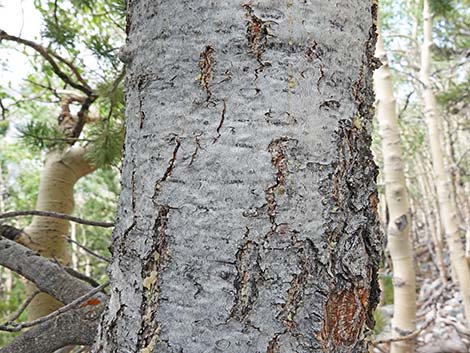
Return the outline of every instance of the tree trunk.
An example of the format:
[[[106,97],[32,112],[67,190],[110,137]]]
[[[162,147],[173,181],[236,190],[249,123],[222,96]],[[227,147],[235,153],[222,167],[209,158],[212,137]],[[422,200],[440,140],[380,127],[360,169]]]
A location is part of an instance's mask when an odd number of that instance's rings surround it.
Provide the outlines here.
[[[92,172],[94,168],[84,159],[85,149],[74,145],[64,152],[53,151],[48,153],[41,178],[36,206],[36,210],[43,211],[50,211],[71,214],[74,206],[73,187],[80,178]],[[39,252],[43,256],[55,259],[63,264],[68,264],[69,260],[67,249],[67,239],[69,222],[66,220],[47,217],[35,216],[30,225],[23,231],[28,235],[20,241],[28,247]],[[28,319],[32,320],[46,315],[63,305],[44,292],[36,296],[28,307]],[[34,285],[28,285],[28,292],[35,291]]]
[[[370,150],[370,133],[373,110],[372,70],[375,65],[375,7],[367,0],[315,1],[258,1],[256,6],[244,1],[165,1],[144,0],[129,2],[129,40],[120,57],[127,62],[127,129],[120,201],[113,241],[110,300],[95,350],[103,352],[232,352],[367,352],[362,328],[373,325],[372,312],[379,299],[377,270],[381,257],[382,237],[379,229],[375,180],[377,172]]]
[[[438,120],[439,114],[437,107],[437,103],[432,88],[430,78],[430,48],[432,44],[432,17],[430,10],[428,1],[424,0],[423,20],[424,36],[424,41],[422,46],[420,79],[424,85],[423,90],[423,94],[424,112],[427,124],[435,180],[439,203],[440,213],[448,243],[452,263],[455,270],[461,291],[467,320],[470,320],[470,270],[465,258],[464,247],[460,235],[460,222],[456,206],[452,201],[449,173],[445,170],[444,158],[441,146],[441,139]]]
[[[416,291],[412,244],[410,237],[410,225],[411,221],[404,169],[403,155],[400,143],[400,134],[396,110],[396,106],[390,69],[388,64],[382,38],[379,33],[376,55],[381,59],[383,66],[376,71],[374,76],[378,105],[378,118],[380,133],[382,140],[382,150],[384,162],[383,175],[384,173],[386,200],[389,212],[389,220],[387,230],[388,245],[393,264],[394,308],[392,323],[392,333],[398,337],[412,333],[416,328]],[[414,353],[414,345],[412,340],[392,342],[391,353]]]

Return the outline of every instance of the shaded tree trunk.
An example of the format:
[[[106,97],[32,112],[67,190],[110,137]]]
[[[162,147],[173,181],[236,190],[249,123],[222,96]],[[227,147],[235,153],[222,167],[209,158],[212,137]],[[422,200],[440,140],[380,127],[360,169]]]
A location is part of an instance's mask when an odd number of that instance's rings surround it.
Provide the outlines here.
[[[379,299],[377,272],[382,246],[377,216],[376,169],[370,150],[370,132],[373,113],[372,69],[375,65],[375,7],[367,0],[317,1],[259,1],[255,6],[241,1],[143,1],[129,2],[129,40],[120,57],[127,62],[127,129],[120,201],[114,235],[110,298],[95,350],[103,352],[245,352],[365,352],[364,327],[373,325],[372,312]]]
[[[431,14],[428,1],[424,0],[423,17],[423,25],[424,33],[421,57],[421,64],[420,79],[423,84],[423,103],[428,132],[434,175],[436,182],[436,187],[439,204],[440,213],[450,251],[451,261],[457,277],[461,291],[465,312],[466,319],[470,321],[470,269],[466,260],[464,250],[464,246],[460,234],[460,221],[456,206],[454,202],[455,198],[451,194],[452,190],[449,172],[445,169],[444,157],[441,144],[442,139],[439,128],[439,114],[436,99],[432,89],[430,77],[430,71],[431,57],[430,48],[432,44],[432,14]]]

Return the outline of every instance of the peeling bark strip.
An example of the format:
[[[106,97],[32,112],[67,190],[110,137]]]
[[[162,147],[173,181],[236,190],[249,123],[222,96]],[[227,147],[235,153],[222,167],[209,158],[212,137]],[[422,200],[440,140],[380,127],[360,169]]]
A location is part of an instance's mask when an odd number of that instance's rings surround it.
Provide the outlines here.
[[[128,46],[134,49],[134,56],[127,68],[127,92],[126,153],[123,165],[122,190],[113,241],[110,299],[97,344],[103,352],[132,353],[195,353],[218,352],[243,353],[366,353],[362,324],[370,320],[377,298],[376,272],[380,257],[380,237],[374,206],[376,169],[369,150],[373,95],[369,87],[370,69],[367,51],[373,19],[369,0],[262,2],[191,0],[164,2],[142,0],[128,3],[132,8]],[[146,84],[145,93],[140,95],[135,80],[145,72],[158,72],[158,79]],[[146,114],[143,131],[139,129],[140,98]],[[210,92],[211,109],[197,103]],[[200,75],[203,90],[195,88],[193,78]]]

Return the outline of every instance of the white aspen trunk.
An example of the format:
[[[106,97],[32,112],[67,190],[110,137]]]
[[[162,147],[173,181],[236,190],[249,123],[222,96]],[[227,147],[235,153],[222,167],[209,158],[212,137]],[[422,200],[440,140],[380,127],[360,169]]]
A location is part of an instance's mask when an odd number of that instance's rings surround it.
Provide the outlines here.
[[[438,267],[442,283],[447,286],[448,278],[447,268],[444,261],[444,246],[441,234],[441,228],[438,209],[438,204],[435,200],[437,196],[435,194],[434,189],[430,184],[427,175],[429,174],[422,162],[417,162],[416,164],[418,173],[422,176],[418,180],[422,181],[418,183],[422,189],[424,207],[426,220],[429,226],[431,237],[436,255]],[[432,212],[433,208],[436,212]],[[422,158],[419,159],[422,161]]]
[[[74,145],[64,152],[52,151],[47,155],[41,178],[36,206],[36,210],[43,211],[50,211],[71,214],[74,206],[73,187],[80,178],[92,172],[94,168],[84,159],[85,149]],[[46,257],[52,258],[66,265],[70,261],[67,249],[68,221],[61,219],[46,217],[34,216],[30,225],[24,229],[26,236],[20,241],[25,245]],[[32,320],[44,316],[63,305],[45,293],[41,293],[36,296],[28,307],[28,318]],[[28,285],[28,292],[35,290],[32,285]]]
[[[372,69],[375,65],[375,6],[368,0],[313,1],[234,1],[190,0],[170,1],[141,0],[129,2],[129,40],[120,57],[127,62],[127,118],[121,194],[113,240],[113,262],[110,267],[110,298],[95,350],[100,352],[187,353],[223,352],[240,353],[269,353],[306,352],[365,353],[364,327],[373,323],[372,312],[379,299],[377,273],[382,247],[377,214],[376,169],[370,150],[370,134],[373,111]]]
[[[400,135],[391,75],[382,38],[379,32],[376,54],[382,61],[382,66],[374,73],[374,80],[376,89],[377,113],[380,134],[382,139],[382,151],[384,162],[385,195],[389,213],[389,220],[387,230],[388,245],[393,265],[394,311],[392,322],[392,332],[395,338],[412,333],[416,328],[416,290],[412,243],[410,237],[411,220],[410,215],[408,195],[405,178],[403,156],[400,143]],[[391,353],[414,353],[414,345],[413,340],[406,340],[391,343]]]
[[[467,262],[465,258],[464,248],[460,234],[460,223],[456,206],[452,202],[449,172],[445,170],[444,158],[441,145],[441,139],[439,127],[439,114],[435,97],[432,88],[430,78],[430,69],[431,61],[430,48],[432,45],[432,15],[430,11],[428,0],[424,0],[423,17],[424,40],[422,46],[420,79],[424,85],[423,90],[423,94],[424,112],[428,129],[428,134],[431,152],[434,174],[439,202],[440,214],[449,247],[452,265],[457,277],[462,295],[466,318],[470,321],[470,270]]]

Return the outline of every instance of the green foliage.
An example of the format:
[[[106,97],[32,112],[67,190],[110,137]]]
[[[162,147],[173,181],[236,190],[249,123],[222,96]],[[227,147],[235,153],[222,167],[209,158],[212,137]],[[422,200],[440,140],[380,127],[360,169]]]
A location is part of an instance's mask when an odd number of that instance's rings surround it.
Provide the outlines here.
[[[13,279],[12,277],[13,282],[12,291],[8,292],[0,291],[0,320],[2,323],[12,316],[21,305],[26,298],[25,295],[24,286],[21,279],[16,275],[12,273]],[[0,347],[4,347],[8,343],[15,337],[21,333],[0,332]],[[0,273],[0,278],[3,285],[5,284],[6,273]],[[25,312],[23,312],[20,317],[17,321],[25,321],[26,317]]]
[[[429,3],[432,13],[438,16],[444,16],[449,13],[454,9],[455,4],[455,0],[429,0]]]
[[[24,125],[18,127],[23,142],[27,145],[34,150],[41,151],[45,149],[56,148],[64,149],[67,144],[68,138],[55,126],[45,122],[29,121]]]
[[[6,120],[0,120],[0,136],[3,137],[6,133],[8,129],[9,125],[9,122]]]
[[[394,303],[393,294],[394,293],[393,288],[393,277],[390,275],[383,275],[381,276],[382,286],[382,301],[383,305],[387,305],[392,304]]]
[[[80,180],[77,184],[75,189],[76,201],[75,215],[87,219],[92,219],[106,221],[110,221],[114,219],[115,207],[119,194],[119,179],[117,173],[111,168],[98,170],[88,177]],[[107,228],[100,228],[80,225],[76,225],[77,240],[93,250],[103,256],[110,257],[110,253],[108,249],[110,242],[112,229]],[[92,277],[100,281],[106,277],[106,263],[99,259],[89,256],[88,257],[91,262]],[[79,267],[80,271],[85,272],[85,263],[86,257],[82,252],[79,257],[80,262]]]
[[[374,313],[375,326],[374,327],[374,333],[375,335],[379,335],[384,330],[386,323],[386,321],[382,314],[380,310],[376,310]]]
[[[470,98],[470,81],[465,81],[463,82],[459,82],[455,84],[451,87],[445,91],[439,92],[436,98],[437,98],[438,102],[441,106],[445,106],[450,105],[452,108],[454,114],[457,114],[459,112],[457,107],[454,107],[459,103],[463,103]]]
[[[104,122],[96,125],[90,128],[90,135],[92,135],[94,139],[89,146],[90,147],[87,153],[86,157],[99,167],[104,167],[117,164],[120,159],[123,141],[124,131],[122,124],[114,124],[111,122],[108,123]]]

